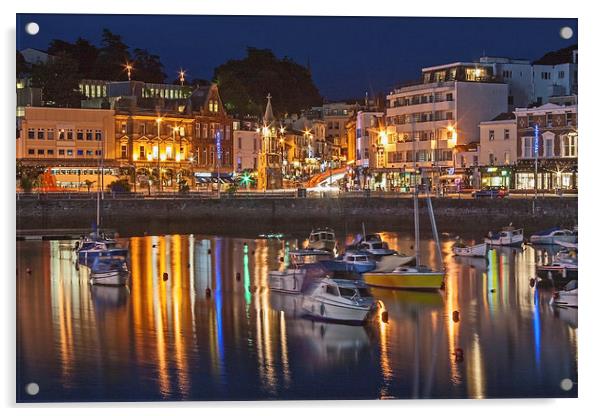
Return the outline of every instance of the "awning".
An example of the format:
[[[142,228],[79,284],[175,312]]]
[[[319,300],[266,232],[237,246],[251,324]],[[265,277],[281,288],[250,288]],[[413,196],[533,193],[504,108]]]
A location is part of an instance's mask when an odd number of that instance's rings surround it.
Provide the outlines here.
[[[214,177],[195,177],[197,183],[205,184],[212,183],[221,183],[225,184],[230,183],[235,183],[235,181],[233,178],[225,177],[220,178]]]

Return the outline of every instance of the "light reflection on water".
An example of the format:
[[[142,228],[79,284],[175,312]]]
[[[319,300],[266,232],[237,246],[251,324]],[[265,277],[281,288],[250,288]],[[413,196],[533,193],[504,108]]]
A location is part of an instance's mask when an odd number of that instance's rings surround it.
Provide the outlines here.
[[[22,387],[36,381],[42,388],[34,400],[57,401],[90,400],[238,399],[385,398],[432,398],[543,397],[576,396],[576,389],[566,393],[559,388],[564,377],[577,381],[577,310],[555,309],[549,305],[550,292],[529,286],[535,265],[554,253],[507,248],[491,250],[486,259],[462,259],[451,257],[451,239],[443,242],[444,260],[448,273],[445,292],[428,293],[375,289],[372,293],[386,305],[390,320],[362,327],[312,322],[302,318],[301,297],[271,293],[267,288],[267,271],[283,267],[289,251],[303,241],[229,238],[216,236],[171,235],[126,238],[121,242],[130,247],[132,276],[127,288],[89,286],[87,269],[76,270],[69,241],[19,242],[17,246],[18,334],[18,400],[28,400]],[[414,238],[409,234],[383,233],[391,247],[410,254]],[[436,266],[433,240],[421,241],[422,260]],[[453,321],[453,311],[459,311],[460,322]]]

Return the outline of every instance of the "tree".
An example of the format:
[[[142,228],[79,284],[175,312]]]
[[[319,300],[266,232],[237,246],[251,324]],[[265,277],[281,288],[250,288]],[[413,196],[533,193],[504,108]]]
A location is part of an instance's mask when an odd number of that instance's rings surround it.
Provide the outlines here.
[[[95,183],[96,183],[96,181],[92,181],[88,179],[87,179],[83,182],[87,189],[88,193],[90,193],[92,185]]]
[[[265,105],[265,98],[269,92],[272,96],[273,110],[280,115],[287,113],[298,113],[303,109],[322,103],[322,99],[308,69],[296,63],[289,58],[278,59],[271,50],[249,47],[245,58],[241,60],[230,60],[214,69],[214,78],[220,89],[221,97],[227,110],[240,117],[248,115],[260,115]]]
[[[44,63],[34,64],[32,67],[32,86],[37,87],[42,89],[42,97],[45,102],[58,107],[64,107],[79,108],[83,97],[79,90],[79,84],[80,78],[77,69],[77,62],[64,52],[60,52],[55,58]]]
[[[147,49],[141,49],[135,48],[133,56],[133,62],[134,68],[132,72],[132,79],[139,80],[151,83],[164,83],[167,76],[164,72],[164,68],[159,56],[154,54],[149,53]]]
[[[82,78],[90,78],[94,77],[95,65],[99,52],[98,48],[87,40],[80,37],[73,43],[72,43],[59,39],[53,39],[50,43],[47,49],[48,53],[52,55],[66,54],[77,62],[77,71],[81,79]]]
[[[31,69],[29,65],[25,60],[25,59],[21,53],[17,50],[16,53],[16,74],[18,78],[22,77],[29,73]]]
[[[131,60],[128,46],[124,43],[121,36],[113,33],[108,29],[103,29],[101,44],[95,63],[94,78],[108,80],[119,81],[127,80],[127,74],[124,69],[124,65]]]
[[[109,190],[114,193],[122,193],[129,192],[131,191],[131,187],[128,179],[120,179],[113,182],[108,185]]]
[[[34,166],[24,165],[21,161],[17,161],[16,168],[16,178],[19,182],[21,187],[24,192],[31,192],[34,187],[38,186],[40,181],[40,176],[44,173],[45,167],[36,165]]]

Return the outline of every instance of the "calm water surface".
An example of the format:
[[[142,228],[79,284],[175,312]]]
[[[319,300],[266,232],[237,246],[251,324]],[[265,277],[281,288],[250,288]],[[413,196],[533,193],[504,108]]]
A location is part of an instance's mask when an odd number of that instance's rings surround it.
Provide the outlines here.
[[[531,249],[500,248],[488,252],[488,259],[463,259],[450,256],[452,240],[442,242],[448,275],[446,291],[437,293],[373,290],[374,297],[382,300],[389,312],[388,323],[378,322],[362,327],[312,322],[301,317],[301,296],[274,294],[267,289],[267,271],[281,267],[280,257],[304,241],[295,239],[275,240],[198,235],[169,235],[126,238],[120,241],[130,247],[132,276],[127,288],[90,287],[86,268],[76,270],[69,241],[17,242],[17,400],[22,401],[100,401],[298,399],[454,398],[533,397],[576,397],[577,386],[565,392],[560,386],[562,379],[577,381],[577,309],[558,309],[549,305],[551,292],[529,286],[535,264],[552,254]],[[414,240],[411,234],[382,233],[392,248],[408,253]],[[425,239],[422,243],[423,261],[435,266],[434,242]],[[25,386],[32,381],[41,386],[37,397],[25,394]],[[461,315],[458,323],[451,318],[456,309]],[[464,352],[458,359],[457,347]]]

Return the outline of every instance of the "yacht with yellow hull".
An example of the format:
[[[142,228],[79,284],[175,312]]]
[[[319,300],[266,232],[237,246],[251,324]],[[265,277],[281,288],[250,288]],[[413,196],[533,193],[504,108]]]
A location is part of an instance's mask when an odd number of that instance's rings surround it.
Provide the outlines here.
[[[435,271],[423,266],[417,267],[399,267],[390,272],[367,272],[362,275],[365,283],[371,286],[377,287],[397,289],[436,290],[441,289],[446,274],[442,271]]]

